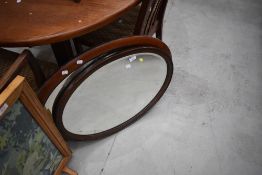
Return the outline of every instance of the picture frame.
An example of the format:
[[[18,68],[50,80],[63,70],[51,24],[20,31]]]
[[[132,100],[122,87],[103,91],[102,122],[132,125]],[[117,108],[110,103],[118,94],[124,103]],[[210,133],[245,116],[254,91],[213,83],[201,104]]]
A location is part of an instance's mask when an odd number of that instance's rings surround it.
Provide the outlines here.
[[[0,93],[0,174],[6,175],[7,174],[34,174],[45,175],[50,174],[59,175],[63,172],[72,175],[76,175],[77,173],[66,166],[70,159],[71,159],[72,153],[69,147],[56,127],[51,117],[51,113],[44,108],[38,99],[38,98],[27,82],[24,77],[18,76]]]

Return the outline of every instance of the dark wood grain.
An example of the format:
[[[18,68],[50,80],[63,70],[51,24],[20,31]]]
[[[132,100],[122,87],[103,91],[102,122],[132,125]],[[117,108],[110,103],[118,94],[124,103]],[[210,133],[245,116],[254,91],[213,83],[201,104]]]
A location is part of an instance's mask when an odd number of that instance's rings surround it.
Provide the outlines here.
[[[119,131],[133,123],[144,115],[147,111],[153,107],[162,96],[166,90],[171,80],[173,72],[173,68],[172,57],[171,53],[168,47],[164,43],[157,39],[151,37],[141,36],[134,36],[132,37],[124,38],[113,41],[102,45],[88,51],[76,58],[72,60],[62,67],[44,84],[40,90],[38,95],[42,104],[45,104],[49,96],[58,85],[66,78],[68,78],[66,82],[63,86],[56,98],[53,107],[53,115],[56,125],[60,130],[64,138],[74,140],[93,140],[102,138],[110,135]],[[70,97],[81,83],[87,79],[92,73],[108,63],[128,55],[141,52],[147,52],[154,53],[159,55],[165,60],[167,68],[167,72],[165,80],[161,88],[157,93],[153,99],[138,113],[134,116],[121,124],[110,129],[96,134],[86,135],[80,135],[72,133],[65,128],[62,121],[63,111],[65,106],[67,102]],[[76,64],[79,59],[83,60],[83,65]],[[66,71],[64,70],[68,71],[68,75],[62,75],[62,71]],[[95,61],[88,66],[84,66],[91,61]],[[70,74],[73,73],[74,75]],[[70,76],[68,79],[69,74]]]
[[[66,40],[66,41],[55,43],[51,45],[52,49],[56,59],[57,63],[59,67],[63,65],[68,62],[68,61],[74,57],[73,50],[73,48],[72,48],[69,40]]]
[[[155,34],[158,39],[162,40],[162,34],[163,20],[167,3],[168,3],[168,0],[143,0],[141,4],[132,9],[126,13],[117,20],[104,27],[82,36],[74,39],[74,42],[78,49],[77,52],[79,53],[83,53],[82,45],[92,48],[104,43],[117,39],[129,36],[138,35],[145,35],[152,36]]]
[[[134,35],[149,35],[151,36],[156,33],[156,37],[161,40],[162,40],[162,33],[163,21],[166,8],[168,1],[169,0],[144,0],[142,4],[141,8],[136,25],[134,32]]]
[[[34,78],[38,87],[39,88],[46,80],[45,76],[42,71],[37,61],[29,50],[24,50],[15,60],[10,66],[1,78],[0,85],[0,93],[3,89],[3,88],[15,78],[26,65],[27,64],[29,64],[32,70]],[[2,49],[0,49],[4,51],[6,50]]]
[[[102,55],[109,54],[118,50],[121,49],[129,47],[149,46],[156,47],[160,49],[166,54],[171,56],[171,53],[167,45],[157,39],[151,38],[153,37],[141,36],[135,36],[131,37],[123,38],[109,42],[92,49],[73,59],[63,66],[46,81],[40,89],[38,95],[42,104],[45,104],[47,99],[56,87],[66,78],[73,72],[80,68],[81,67],[86,63],[91,61],[97,58]],[[77,60],[79,60],[79,59],[83,60],[83,65],[81,65],[77,64]],[[69,71],[67,75],[62,75],[62,71],[64,71],[65,70]]]
[[[172,59],[171,55],[167,55],[164,51],[158,48],[154,47],[142,46],[144,47],[138,47],[126,49],[123,49],[115,54],[111,55],[105,59],[99,60],[93,64],[92,64],[83,71],[78,74],[75,74],[64,86],[60,91],[54,103],[53,108],[53,115],[56,125],[62,134],[65,139],[70,140],[76,140],[80,141],[87,140],[95,140],[103,138],[113,134],[125,128],[133,123],[139,119],[155,105],[165,92],[171,80],[173,72],[173,66]],[[72,95],[75,91],[81,84],[83,82],[97,70],[106,65],[118,59],[120,59],[128,55],[132,55],[138,53],[142,53],[140,52],[153,53],[161,56],[165,60],[167,71],[165,79],[159,91],[155,95],[153,99],[137,113],[129,119],[118,125],[112,127],[112,128],[93,134],[77,134],[72,132],[65,127],[63,123],[63,113],[66,105],[68,101]]]
[[[0,46],[12,47],[25,46],[31,46],[55,43],[73,38],[95,30],[115,20],[127,11],[138,4],[141,0],[82,0],[78,3],[67,0],[37,0],[39,1],[32,0],[22,1],[18,4],[16,1],[4,0],[0,0],[0,28],[5,30],[0,31]]]

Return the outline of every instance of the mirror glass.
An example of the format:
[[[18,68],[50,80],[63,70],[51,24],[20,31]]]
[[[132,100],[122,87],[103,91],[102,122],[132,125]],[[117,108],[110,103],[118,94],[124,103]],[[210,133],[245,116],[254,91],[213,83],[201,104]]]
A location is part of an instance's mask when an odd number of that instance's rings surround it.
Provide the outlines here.
[[[62,118],[64,127],[69,131],[75,134],[86,135],[98,133],[112,128],[126,121],[134,116],[138,113],[157,95],[165,80],[167,72],[167,68],[165,60],[157,54],[147,53],[140,53],[119,59],[105,65],[97,70],[81,83],[70,98],[65,107]]]
[[[45,104],[45,106],[52,114],[52,109],[55,99],[59,92],[62,88],[63,86],[66,82],[70,76],[70,75],[66,78],[60,83],[58,85],[52,92],[49,96]]]
[[[45,103],[45,107],[52,113],[52,109],[54,104],[55,99],[59,93],[59,92],[68,81],[70,81],[70,78],[74,76],[75,73],[76,75],[78,71],[80,71],[90,65],[91,62],[89,62],[85,64],[81,68],[76,71],[74,71],[67,76],[64,80],[60,82],[52,92],[47,99]]]

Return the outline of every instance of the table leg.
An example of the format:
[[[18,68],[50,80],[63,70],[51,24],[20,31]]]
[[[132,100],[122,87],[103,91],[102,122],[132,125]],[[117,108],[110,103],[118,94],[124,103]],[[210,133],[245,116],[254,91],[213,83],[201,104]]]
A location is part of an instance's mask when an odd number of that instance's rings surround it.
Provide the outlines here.
[[[74,56],[72,46],[71,48],[71,44],[69,40],[68,40],[66,41],[65,41],[57,43],[52,44],[51,46],[57,61],[57,63],[59,67],[63,65],[69,61],[69,60],[73,59]]]

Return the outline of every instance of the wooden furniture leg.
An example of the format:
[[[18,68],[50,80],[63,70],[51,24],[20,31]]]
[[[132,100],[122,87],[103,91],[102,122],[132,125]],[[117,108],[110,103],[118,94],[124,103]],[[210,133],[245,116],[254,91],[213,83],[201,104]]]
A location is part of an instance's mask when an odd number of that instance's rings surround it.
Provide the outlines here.
[[[57,61],[58,66],[60,67],[66,63],[71,59],[74,57],[73,50],[72,48],[69,40],[65,41],[57,43],[52,44],[51,46]]]
[[[40,87],[44,84],[44,83],[46,80],[46,78],[37,61],[30,51],[26,50],[22,52],[24,53],[22,54],[26,54],[28,58],[28,62],[31,68],[34,73],[35,77],[35,80],[39,88]]]

